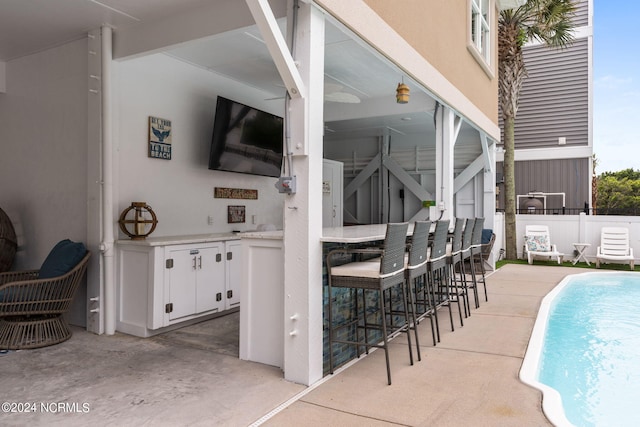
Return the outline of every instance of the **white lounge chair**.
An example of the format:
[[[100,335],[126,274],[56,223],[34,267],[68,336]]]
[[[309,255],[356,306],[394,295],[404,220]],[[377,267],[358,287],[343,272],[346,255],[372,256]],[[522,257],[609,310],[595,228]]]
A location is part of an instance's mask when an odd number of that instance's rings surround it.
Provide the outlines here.
[[[621,227],[603,227],[601,230],[601,244],[597,247],[596,262],[596,268],[599,268],[601,262],[626,263],[630,265],[632,271],[634,268],[634,261],[633,248],[630,247],[629,240],[629,232],[627,228]]]
[[[545,257],[549,259],[556,258],[559,265],[562,264],[564,254],[557,251],[556,245],[551,243],[548,226],[542,225],[528,225],[525,229],[525,240],[524,251],[527,256],[528,263],[532,264],[535,256],[541,257]]]

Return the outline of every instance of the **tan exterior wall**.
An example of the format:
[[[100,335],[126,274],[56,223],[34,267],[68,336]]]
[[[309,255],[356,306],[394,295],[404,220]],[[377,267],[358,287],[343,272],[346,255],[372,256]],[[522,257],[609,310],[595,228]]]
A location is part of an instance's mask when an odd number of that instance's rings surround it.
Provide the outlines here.
[[[494,76],[489,76],[470,52],[467,47],[470,23],[469,18],[470,9],[469,0],[403,0],[399,1],[379,0],[363,0],[370,7],[430,63],[467,97],[473,104],[497,124],[498,118],[497,45],[497,24],[498,10],[493,7],[492,32],[492,57],[490,67]]]

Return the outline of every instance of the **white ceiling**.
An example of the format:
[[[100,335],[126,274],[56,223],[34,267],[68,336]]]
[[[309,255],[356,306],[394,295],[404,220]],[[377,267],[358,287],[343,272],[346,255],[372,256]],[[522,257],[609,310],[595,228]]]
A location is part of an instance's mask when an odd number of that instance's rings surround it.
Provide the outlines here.
[[[196,7],[207,2],[208,0],[8,0],[0,0],[0,61],[8,61],[62,44],[85,37],[88,31],[98,28],[104,24],[117,28],[123,28],[145,22],[151,22],[169,16],[186,7]]]
[[[435,141],[432,113],[435,100],[395,66],[338,25],[328,20],[325,38],[325,93],[328,99],[353,100],[356,96],[361,102],[357,104],[332,102],[325,102],[325,118],[328,130],[325,139],[356,138],[380,136],[385,134],[411,136],[423,141]],[[0,61],[9,61],[84,37],[88,31],[106,24],[115,28],[115,34],[120,29],[148,23],[165,18],[185,8],[196,8],[212,0],[0,0]],[[169,50],[167,54],[225,77],[245,83],[261,91],[266,99],[284,97],[284,86],[256,27],[249,27],[190,42]],[[411,87],[411,100],[409,104],[400,105],[395,102],[395,88],[401,79]],[[469,134],[471,144],[477,147],[477,133],[469,125],[464,124],[456,149],[466,145],[464,135]],[[475,157],[479,151],[474,147],[468,157]]]
[[[435,104],[432,98],[422,92],[392,63],[381,58],[379,54],[355,41],[351,35],[330,23],[326,25],[325,42],[325,121],[330,122],[332,133],[327,135],[327,139],[336,138],[348,129],[353,137],[381,136],[388,132],[388,126],[402,128],[404,133],[416,133],[433,132],[432,115]],[[169,55],[232,80],[247,83],[264,94],[264,99],[284,99],[285,91],[283,83],[264,43],[257,27],[249,27],[194,41],[165,51]],[[395,90],[398,83],[403,79],[413,87],[411,104],[400,105],[395,102]],[[359,101],[358,103],[331,102],[330,99]],[[278,20],[284,34],[284,20]]]

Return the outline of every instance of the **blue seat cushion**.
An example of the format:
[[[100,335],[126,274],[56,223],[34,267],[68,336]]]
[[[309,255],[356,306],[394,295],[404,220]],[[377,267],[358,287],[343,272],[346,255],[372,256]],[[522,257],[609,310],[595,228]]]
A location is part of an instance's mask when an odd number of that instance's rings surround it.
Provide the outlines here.
[[[481,243],[483,244],[487,244],[490,242],[491,238],[493,232],[492,229],[483,229],[482,232]]]
[[[51,278],[63,275],[71,270],[80,262],[87,252],[85,245],[81,242],[74,242],[68,239],[66,239],[57,243],[45,259],[40,269],[39,276],[40,279],[47,278]]]

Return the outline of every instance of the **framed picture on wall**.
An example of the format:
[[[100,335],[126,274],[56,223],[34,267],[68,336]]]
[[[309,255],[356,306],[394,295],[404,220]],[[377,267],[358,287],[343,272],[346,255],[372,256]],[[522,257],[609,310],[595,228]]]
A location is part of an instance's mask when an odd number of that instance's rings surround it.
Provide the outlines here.
[[[166,119],[150,116],[149,119],[149,130],[148,139],[149,143],[148,150],[148,157],[167,160],[171,160],[172,150],[172,136],[171,121]]]
[[[232,205],[228,206],[228,223],[244,223],[245,221],[245,206],[230,206]]]

